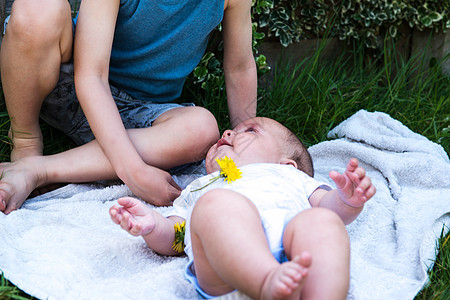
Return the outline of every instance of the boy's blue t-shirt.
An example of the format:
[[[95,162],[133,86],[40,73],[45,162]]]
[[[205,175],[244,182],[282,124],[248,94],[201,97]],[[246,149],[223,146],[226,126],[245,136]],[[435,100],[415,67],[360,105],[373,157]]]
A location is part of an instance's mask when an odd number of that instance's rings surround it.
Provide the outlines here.
[[[111,84],[125,91],[134,98],[158,102],[171,102],[180,96],[185,79],[199,63],[206,49],[210,32],[220,23],[223,17],[224,0],[121,0],[112,48],[109,79]]]

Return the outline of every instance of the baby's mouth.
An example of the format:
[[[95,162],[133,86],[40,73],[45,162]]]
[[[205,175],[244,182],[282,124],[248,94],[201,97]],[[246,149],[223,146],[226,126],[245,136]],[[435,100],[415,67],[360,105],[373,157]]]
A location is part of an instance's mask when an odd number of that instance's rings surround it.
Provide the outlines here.
[[[225,138],[221,138],[217,143],[217,148],[218,148],[224,145],[231,146],[232,146],[232,144],[228,142]]]

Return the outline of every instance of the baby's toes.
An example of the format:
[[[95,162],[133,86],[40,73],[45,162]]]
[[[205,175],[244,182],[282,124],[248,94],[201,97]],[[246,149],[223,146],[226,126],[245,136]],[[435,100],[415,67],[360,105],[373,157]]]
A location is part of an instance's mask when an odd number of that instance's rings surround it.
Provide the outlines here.
[[[294,289],[298,286],[298,282],[301,280],[302,276],[301,271],[301,267],[300,269],[298,265],[297,266],[290,268],[286,268],[284,271],[284,276],[281,277],[281,281],[287,286],[293,289]]]

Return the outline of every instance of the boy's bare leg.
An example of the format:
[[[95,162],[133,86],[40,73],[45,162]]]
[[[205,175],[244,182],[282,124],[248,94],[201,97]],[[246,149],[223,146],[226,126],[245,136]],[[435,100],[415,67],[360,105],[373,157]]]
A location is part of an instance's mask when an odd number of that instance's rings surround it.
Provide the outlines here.
[[[286,227],[283,239],[283,244],[288,258],[295,257],[300,253],[306,251],[312,254],[312,264],[309,270],[309,274],[305,284],[301,292],[301,299],[346,299],[348,293],[349,281],[350,249],[348,235],[343,222],[335,213],[330,210],[322,208],[313,208],[300,213],[290,221]]]
[[[218,140],[219,134],[216,122],[211,113],[202,107],[184,107],[171,110],[161,115],[150,128],[128,130],[131,139],[144,161],[148,164],[155,167],[153,173],[139,176],[142,181],[138,183],[143,189],[148,188],[148,194],[153,193],[150,187],[159,175],[173,181],[168,173],[163,171],[182,164],[203,159],[210,146]],[[88,182],[100,180],[113,180],[118,178],[114,170],[96,141],[95,140],[87,144],[55,155],[26,157],[13,163],[6,163],[0,164],[0,174],[3,174],[0,183],[0,211],[8,213],[20,207],[29,195],[35,188],[58,182]],[[173,201],[180,191],[174,188],[171,195]],[[162,201],[154,205],[170,205]]]
[[[260,218],[255,206],[246,198],[240,194],[229,190],[217,189],[208,192],[198,200],[192,214],[191,223],[191,234],[193,249],[195,271],[200,285],[205,292],[215,296],[222,295],[237,289],[245,293],[254,299],[282,299],[297,298],[308,275],[308,269],[311,263],[311,256],[306,252],[301,253],[291,261],[281,264],[277,262],[269,249]]]
[[[42,155],[43,146],[42,135],[39,125],[39,114],[43,100],[57,84],[61,62],[69,61],[72,55],[72,23],[70,6],[67,0],[33,1],[17,0],[13,3],[11,16],[2,43],[0,56],[2,85],[8,111],[11,120],[10,137],[12,138],[13,146],[11,154],[11,161],[15,161],[25,156]]]

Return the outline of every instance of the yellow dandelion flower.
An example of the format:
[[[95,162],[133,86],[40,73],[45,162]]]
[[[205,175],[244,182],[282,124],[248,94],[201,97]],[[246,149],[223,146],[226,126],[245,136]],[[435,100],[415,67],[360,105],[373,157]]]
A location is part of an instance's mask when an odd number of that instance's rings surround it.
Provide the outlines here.
[[[191,191],[191,192],[195,192],[200,190],[206,187],[214,182],[220,178],[224,178],[224,180],[228,182],[226,183],[231,183],[236,180],[242,177],[242,173],[237,167],[233,160],[234,159],[232,159],[225,156],[221,159],[216,158],[216,162],[217,162],[220,168],[220,172],[218,176],[211,178],[209,183],[208,183],[202,187],[192,190]]]
[[[180,253],[184,251],[185,243],[184,245],[185,229],[185,221],[184,221],[181,223],[177,222],[174,226],[175,232],[175,237],[174,241],[172,245],[172,249],[177,252]]]
[[[220,177],[224,177],[228,184],[242,177],[242,175],[241,171],[237,168],[235,163],[234,163],[233,159],[232,159],[225,156],[221,159],[216,159],[216,161],[219,165],[220,169]]]

